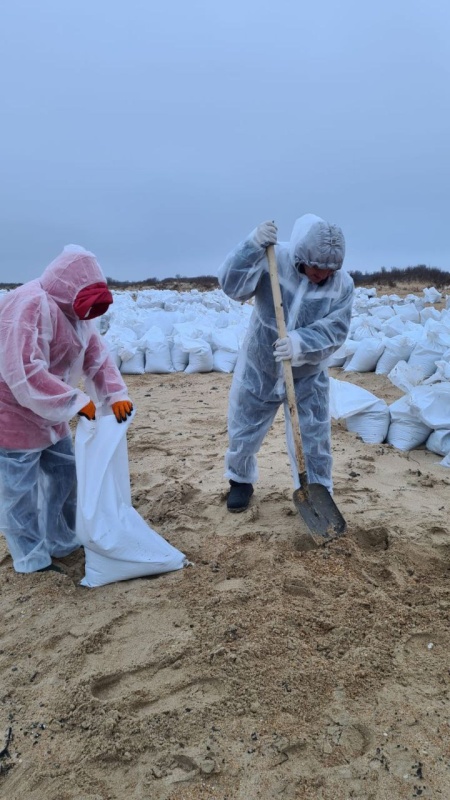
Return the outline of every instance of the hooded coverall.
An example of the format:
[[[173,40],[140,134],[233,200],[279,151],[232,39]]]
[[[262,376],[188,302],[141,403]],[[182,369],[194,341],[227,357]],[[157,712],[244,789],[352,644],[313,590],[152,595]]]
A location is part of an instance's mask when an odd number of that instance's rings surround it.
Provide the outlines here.
[[[76,246],[68,246],[45,270],[40,278],[28,282],[6,294],[0,300],[0,476],[0,530],[5,537],[17,572],[32,572],[50,566],[52,556],[63,557],[79,546],[75,536],[76,484],[75,459],[68,421],[90,402],[90,397],[78,388],[81,377],[90,380],[98,400],[109,405],[128,398],[127,388],[94,323],[88,320],[104,311],[112,300],[101,269],[92,253]]]
[[[329,382],[326,361],[345,341],[350,326],[354,284],[349,274],[341,270],[343,254],[333,260],[333,239],[329,234],[330,226],[315,215],[307,214],[297,220],[290,241],[276,244],[275,249],[287,331],[294,331],[301,344],[301,355],[292,362],[294,382],[308,481],[322,484],[332,493],[331,420],[329,409]],[[254,306],[243,346],[239,354],[229,395],[228,423],[229,446],[225,458],[226,469],[225,476],[236,483],[254,484],[258,476],[256,456],[281,404],[286,402],[282,364],[275,361],[273,348],[278,336],[266,251],[265,247],[259,246],[250,235],[226,259],[219,272],[219,282],[224,292],[234,300],[247,301],[254,297]],[[295,486],[300,486],[289,412],[285,414],[288,449]],[[332,274],[319,284],[312,283],[301,268],[305,265],[334,269]]]

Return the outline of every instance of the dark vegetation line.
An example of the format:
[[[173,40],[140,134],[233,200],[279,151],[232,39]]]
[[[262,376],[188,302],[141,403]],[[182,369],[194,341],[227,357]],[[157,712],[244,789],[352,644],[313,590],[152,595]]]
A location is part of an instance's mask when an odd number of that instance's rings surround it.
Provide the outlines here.
[[[419,284],[437,288],[450,287],[450,272],[438,268],[421,265],[412,267],[387,269],[383,267],[378,271],[373,272],[349,271],[354,281],[356,286],[365,286],[376,285],[393,288],[399,284],[419,282]],[[108,286],[113,289],[132,289],[136,290],[150,288],[162,289],[189,290],[194,286],[202,292],[212,290],[219,287],[217,277],[211,275],[192,277],[183,277],[178,274],[174,277],[161,279],[155,278],[149,278],[139,281],[120,281],[107,276]],[[0,289],[12,289],[22,285],[19,283],[0,283]]]
[[[393,288],[398,284],[416,282],[429,287],[441,288],[446,287],[450,287],[450,272],[434,267],[428,267],[424,265],[418,265],[413,267],[408,267],[401,269],[397,268],[393,268],[389,270],[382,268],[378,271],[370,273],[363,273],[360,271],[351,271],[348,273],[352,276],[356,286],[368,286],[368,284],[386,286]]]

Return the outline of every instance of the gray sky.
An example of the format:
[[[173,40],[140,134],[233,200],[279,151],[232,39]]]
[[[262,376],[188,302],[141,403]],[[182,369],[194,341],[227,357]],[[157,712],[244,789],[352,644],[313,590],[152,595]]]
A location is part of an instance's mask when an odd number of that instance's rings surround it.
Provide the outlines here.
[[[164,0],[2,0],[0,17],[1,122],[0,133],[0,281],[22,282],[37,276],[68,242],[94,250],[107,276],[124,280],[214,274],[229,250],[263,220],[275,219],[281,241],[289,238],[295,218],[308,211],[342,226],[347,242],[346,268],[366,270],[424,264],[450,270],[450,4],[445,0],[378,0],[375,4],[354,0],[225,0]]]

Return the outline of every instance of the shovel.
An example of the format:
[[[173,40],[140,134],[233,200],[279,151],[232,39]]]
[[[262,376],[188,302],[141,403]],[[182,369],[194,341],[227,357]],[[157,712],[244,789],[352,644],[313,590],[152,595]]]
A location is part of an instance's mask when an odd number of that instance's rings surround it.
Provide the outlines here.
[[[308,529],[308,532],[316,545],[322,545],[342,535],[346,529],[346,523],[326,487],[318,483],[309,483],[307,479],[295,393],[291,360],[282,360],[286,390],[286,395],[294,441],[297,466],[301,487],[293,491],[293,500],[296,507]],[[266,248],[278,333],[279,338],[285,338],[287,333],[280,287],[274,246],[270,245]]]

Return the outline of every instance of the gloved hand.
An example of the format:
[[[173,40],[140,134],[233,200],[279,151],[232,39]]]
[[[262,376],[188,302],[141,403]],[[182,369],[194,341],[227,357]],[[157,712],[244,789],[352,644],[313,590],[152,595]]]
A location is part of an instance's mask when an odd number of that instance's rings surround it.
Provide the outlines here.
[[[118,401],[112,404],[112,409],[118,423],[120,423],[127,420],[127,416],[131,416],[133,409],[133,405],[130,401],[127,400],[123,401]]]
[[[288,335],[287,337],[275,340],[277,341],[274,344],[274,353],[275,361],[279,362],[285,360],[292,360],[293,354],[293,347],[292,342]]]
[[[79,416],[82,416],[91,421],[95,420],[96,408],[94,403],[91,399],[88,404],[81,409],[78,413]]]
[[[291,360],[293,361],[293,366],[299,366],[305,362],[305,359],[301,357],[302,351],[302,343],[301,338],[296,331],[289,331],[286,337],[277,339],[274,345],[274,356],[276,361]]]
[[[265,248],[269,245],[277,243],[277,227],[273,221],[268,221],[263,223],[262,223],[255,228],[250,235],[250,237],[255,245]]]

